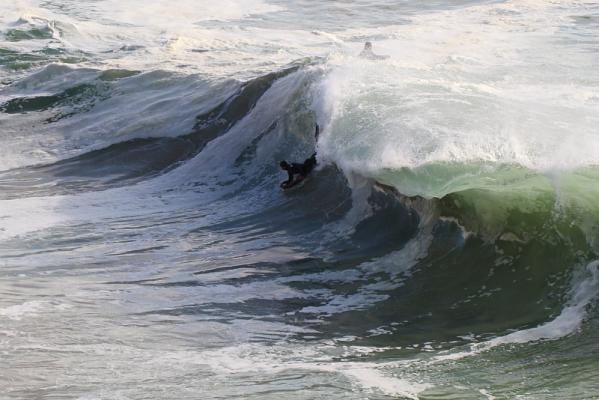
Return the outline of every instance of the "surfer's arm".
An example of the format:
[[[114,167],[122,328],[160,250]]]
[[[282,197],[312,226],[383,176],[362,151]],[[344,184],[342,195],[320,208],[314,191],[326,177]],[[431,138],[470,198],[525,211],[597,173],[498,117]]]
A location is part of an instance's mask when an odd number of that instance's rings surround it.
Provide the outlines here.
[[[293,186],[297,181],[294,182],[293,177],[293,173],[289,172],[291,171],[286,171],[288,172],[288,180],[282,182],[280,185],[281,188],[286,189]]]
[[[291,171],[287,171],[288,175],[288,180],[283,182],[281,185],[288,185],[292,183],[293,179],[293,173]]]
[[[315,137],[316,141],[318,141],[319,133],[319,126],[316,122],[315,127]]]

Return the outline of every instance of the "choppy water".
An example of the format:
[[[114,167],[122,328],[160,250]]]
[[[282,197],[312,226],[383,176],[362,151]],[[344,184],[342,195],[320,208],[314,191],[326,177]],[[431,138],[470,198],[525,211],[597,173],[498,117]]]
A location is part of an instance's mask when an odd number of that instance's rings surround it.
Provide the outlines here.
[[[0,397],[8,399],[281,399],[599,399],[599,313],[599,69],[599,4],[591,1],[346,1],[223,0],[219,2],[102,0],[75,3],[62,0],[20,0],[0,4]],[[317,146],[319,166],[306,185],[286,194],[279,189],[278,160],[303,161]],[[374,62],[356,57],[367,39],[388,59]],[[317,145],[312,134],[315,121],[323,128]]]

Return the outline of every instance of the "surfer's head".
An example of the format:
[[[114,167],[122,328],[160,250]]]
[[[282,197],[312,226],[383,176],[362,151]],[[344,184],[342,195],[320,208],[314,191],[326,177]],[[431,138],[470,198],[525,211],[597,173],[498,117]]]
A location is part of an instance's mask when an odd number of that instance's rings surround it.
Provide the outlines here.
[[[369,42],[365,42],[364,46],[364,50],[372,50],[372,43],[368,41]]]
[[[281,161],[279,165],[280,165],[281,169],[285,170],[289,169],[290,165],[285,161]]]

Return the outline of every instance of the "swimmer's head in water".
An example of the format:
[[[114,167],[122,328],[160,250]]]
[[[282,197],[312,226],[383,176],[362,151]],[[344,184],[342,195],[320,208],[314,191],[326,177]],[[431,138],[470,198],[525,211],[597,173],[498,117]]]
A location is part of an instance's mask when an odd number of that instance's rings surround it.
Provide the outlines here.
[[[291,166],[285,161],[281,161],[279,165],[280,165],[281,169],[286,170]]]
[[[364,47],[365,50],[371,50],[372,48],[372,43],[370,42],[365,42]]]

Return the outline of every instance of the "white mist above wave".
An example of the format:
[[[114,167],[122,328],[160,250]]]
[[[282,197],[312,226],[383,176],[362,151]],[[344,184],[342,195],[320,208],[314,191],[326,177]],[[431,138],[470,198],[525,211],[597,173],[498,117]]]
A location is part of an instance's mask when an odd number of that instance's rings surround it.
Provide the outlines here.
[[[473,163],[512,164],[543,172],[558,172],[599,164],[599,75],[594,67],[599,61],[599,51],[581,38],[597,34],[598,24],[580,24],[581,17],[596,18],[597,10],[589,3],[507,2],[428,14],[412,18],[411,23],[404,26],[381,28],[377,33],[385,39],[375,44],[375,52],[392,55],[388,61],[369,61],[341,55],[331,57],[325,69],[326,77],[315,93],[321,117],[327,124],[321,143],[322,155],[349,170],[358,171],[375,176],[384,169],[414,168],[435,163]]]
[[[172,8],[159,0],[137,9],[128,2],[105,1],[79,4],[66,11],[57,5],[31,0],[2,5],[0,23],[4,29],[25,29],[32,26],[49,26],[53,31],[52,39],[8,42],[3,45],[22,51],[45,47],[82,51],[90,56],[80,65],[105,68],[160,69],[197,74],[219,80],[230,78],[245,79],[277,69],[301,57],[330,55],[324,67],[326,76],[314,95],[320,121],[327,122],[322,136],[321,155],[350,170],[374,174],[386,168],[412,168],[438,162],[468,163],[474,161],[515,164],[541,171],[562,171],[599,163],[599,135],[595,127],[599,124],[599,76],[594,68],[599,58],[593,39],[599,29],[595,21],[597,11],[592,2],[547,3],[534,1],[497,3],[398,17],[396,24],[384,19],[385,12],[372,12],[372,20],[387,21],[379,27],[350,28],[347,20],[340,21],[337,31],[309,30],[292,25],[282,30],[281,21],[273,17],[268,28],[257,26],[255,16],[284,14],[285,7],[260,1],[230,0],[218,6],[185,1]],[[355,57],[364,38],[375,41],[375,51],[392,56],[388,61],[372,62]],[[67,127],[83,132],[95,129],[105,137],[104,127],[77,121]],[[153,126],[175,126],[171,118],[152,115]],[[331,24],[325,14],[313,23],[314,27]],[[118,128],[123,123],[111,121],[105,126]],[[206,21],[229,21],[231,23],[206,25]],[[146,97],[126,101],[136,106]],[[40,148],[31,150],[45,152],[43,139]],[[131,136],[157,135],[143,132]],[[182,117],[190,118],[191,110]],[[30,140],[25,146],[35,147]]]

